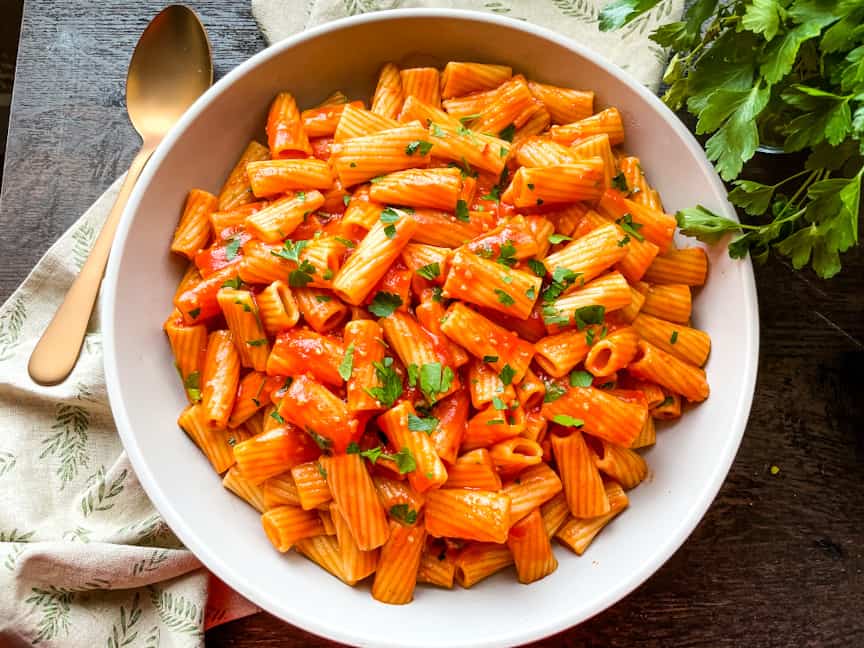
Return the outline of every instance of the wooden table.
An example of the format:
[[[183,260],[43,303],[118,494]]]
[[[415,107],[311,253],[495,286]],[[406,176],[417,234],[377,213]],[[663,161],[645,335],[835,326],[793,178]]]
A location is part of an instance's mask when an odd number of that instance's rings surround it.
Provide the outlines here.
[[[689,540],[650,580],[622,602],[580,626],[535,645],[573,645],[848,646],[864,644],[864,341],[864,255],[858,250],[845,256],[843,275],[827,283],[775,261],[757,269],[762,337],[759,378],[750,422],[738,457],[715,503]],[[163,0],[105,0],[95,3],[26,0],[0,214],[0,300],[6,298],[50,245],[127,166],[138,143],[124,112],[124,81],[129,55],[143,27],[164,4]],[[191,0],[210,32],[218,77],[265,46],[245,1]],[[209,631],[207,646],[333,646],[263,613]],[[780,177],[782,162],[772,157],[755,161],[765,178]]]

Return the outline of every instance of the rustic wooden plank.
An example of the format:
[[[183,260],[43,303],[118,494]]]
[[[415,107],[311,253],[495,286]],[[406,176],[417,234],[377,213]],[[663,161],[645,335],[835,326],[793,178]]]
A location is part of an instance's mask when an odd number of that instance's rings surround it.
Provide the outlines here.
[[[718,498],[691,538],[649,581],[617,605],[580,626],[534,645],[675,646],[848,646],[864,635],[864,616],[860,613],[864,592],[864,426],[864,316],[864,255],[859,249],[845,256],[843,274],[827,283],[776,260],[757,270],[761,323],[760,371],[752,415],[739,455]],[[128,56],[141,29],[164,3],[153,0],[105,0],[97,5],[28,0],[25,12],[0,214],[0,300],[6,297],[21,280],[42,252],[128,164],[137,142],[123,112],[123,84]],[[188,3],[200,12],[211,35],[219,76],[264,46],[244,1],[196,0]],[[207,646],[334,646],[264,613],[208,631]],[[767,157],[755,160],[751,168],[765,179],[779,179],[794,160]]]

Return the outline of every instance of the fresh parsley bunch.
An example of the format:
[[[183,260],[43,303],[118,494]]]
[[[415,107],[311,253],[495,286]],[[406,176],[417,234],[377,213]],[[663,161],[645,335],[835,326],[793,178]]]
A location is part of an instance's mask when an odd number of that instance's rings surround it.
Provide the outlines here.
[[[684,233],[712,243],[728,232],[743,232],[729,246],[730,255],[738,259],[749,252],[755,260],[764,260],[771,250],[790,259],[797,270],[810,263],[819,278],[831,278],[841,269],[840,254],[857,243],[861,187],[864,174],[864,0],[697,0],[690,5],[681,21],[660,26],[650,37],[673,54],[663,78],[668,87],[662,99],[674,110],[685,108],[697,118],[696,134],[709,135],[705,150],[724,180],[735,182],[728,198],[753,218],[751,224],[737,224],[700,206],[680,211],[676,217]],[[737,177],[761,144],[807,154],[801,171],[772,186]],[[657,5],[660,0],[613,0],[601,13],[601,30],[617,29]]]

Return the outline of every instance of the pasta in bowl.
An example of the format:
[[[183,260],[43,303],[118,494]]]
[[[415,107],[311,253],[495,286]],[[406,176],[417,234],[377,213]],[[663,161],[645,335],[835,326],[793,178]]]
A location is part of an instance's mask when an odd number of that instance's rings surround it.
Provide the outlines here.
[[[408,604],[421,586],[471,588],[513,564],[510,578],[539,587],[558,572],[561,544],[580,556],[616,516],[639,510],[638,484],[664,471],[651,460],[658,420],[687,420],[711,405],[706,370],[711,341],[693,321],[693,290],[706,284],[709,257],[703,249],[675,243],[675,218],[664,208],[650,164],[630,144],[628,112],[609,100],[596,107],[593,84],[554,84],[489,56],[480,61],[461,57],[435,67],[382,60],[369,95],[321,85],[317,103],[284,84],[269,96],[264,133],[227,158],[233,166],[220,181],[198,184],[186,195],[170,250],[189,264],[173,297],[173,311],[164,324],[187,401],[178,422],[227,489],[248,506],[236,523],[256,515],[276,561],[282,551],[301,555],[349,585],[367,584],[373,598],[381,603]],[[298,563],[267,561],[287,580],[302,572]]]

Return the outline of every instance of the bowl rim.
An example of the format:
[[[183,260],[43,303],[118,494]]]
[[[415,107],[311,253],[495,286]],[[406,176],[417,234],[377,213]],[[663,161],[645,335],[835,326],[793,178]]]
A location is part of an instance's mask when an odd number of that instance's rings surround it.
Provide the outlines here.
[[[477,11],[450,9],[393,9],[343,18],[311,28],[274,43],[239,64],[200,96],[160,142],[133,189],[118,226],[112,250],[124,248],[136,212],[153,176],[180,136],[206,106],[223,94],[236,81],[264,62],[304,42],[357,25],[407,19],[443,18],[487,23],[528,33],[566,48],[591,61],[636,93],[660,114],[693,155],[715,189],[723,196],[727,191],[696,138],[660,99],[626,72],[588,48],[550,29],[510,18]],[[640,569],[595,600],[581,613],[547,618],[542,615],[532,615],[536,622],[509,628],[500,634],[469,644],[475,648],[522,644],[549,636],[588,620],[621,600],[646,581],[682,546],[706,513],[726,478],[741,442],[753,400],[758,366],[759,326],[757,295],[751,259],[741,260],[742,304],[747,325],[745,337],[741,339],[747,361],[741,368],[739,393],[729,425],[730,433],[712,472],[701,484],[686,516],[681,519],[674,533],[658,544]],[[233,568],[210,550],[207,542],[188,526],[171,504],[170,494],[163,491],[140,451],[119,388],[114,317],[121,255],[111,254],[102,289],[100,317],[103,324],[106,385],[109,401],[121,440],[144,491],[175,534],[206,568],[247,599],[281,619],[311,633],[343,643],[400,647],[411,644],[377,633],[344,629],[337,624],[326,625],[306,617],[301,610],[284,605],[274,594],[257,590],[240,571]],[[735,210],[725,200],[721,209],[727,217],[738,220]],[[430,640],[426,645],[463,645]]]

